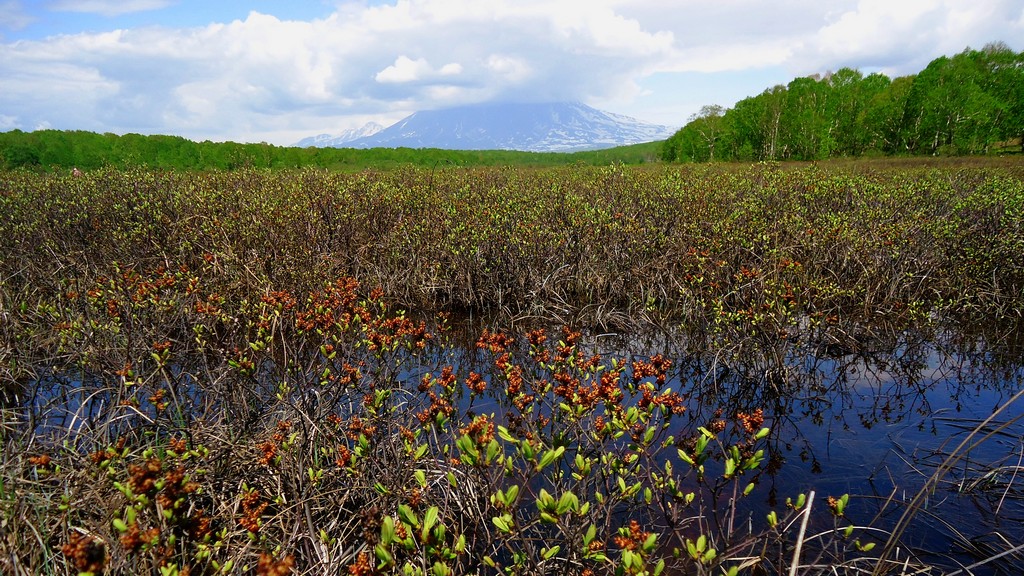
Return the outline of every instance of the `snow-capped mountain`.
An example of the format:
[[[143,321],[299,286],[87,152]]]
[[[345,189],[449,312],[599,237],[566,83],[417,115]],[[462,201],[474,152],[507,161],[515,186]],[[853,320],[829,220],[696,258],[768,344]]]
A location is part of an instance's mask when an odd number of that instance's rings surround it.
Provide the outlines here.
[[[604,112],[580,103],[487,103],[440,110],[416,112],[395,124],[372,135],[345,142],[339,146],[358,148],[389,147],[432,148],[468,150],[500,149],[542,152],[561,152],[603,148],[666,139],[675,132],[671,127],[648,124],[629,117]]]
[[[347,143],[358,139],[374,135],[385,128],[376,122],[369,122],[361,127],[346,130],[337,135],[325,134],[304,138],[295,144],[296,147],[342,147]]]

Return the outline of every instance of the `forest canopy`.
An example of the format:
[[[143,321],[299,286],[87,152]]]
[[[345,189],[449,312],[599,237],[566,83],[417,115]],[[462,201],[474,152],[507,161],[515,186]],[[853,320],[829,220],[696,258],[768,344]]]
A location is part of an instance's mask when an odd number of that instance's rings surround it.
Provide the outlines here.
[[[880,73],[865,75],[857,70],[845,67],[833,73],[793,79],[788,85],[778,85],[742,100],[729,110],[717,105],[704,106],[689,122],[662,145],[663,161],[719,161],[810,160],[868,155],[978,155],[1021,151],[1024,128],[1024,53],[1014,53],[1005,43],[992,43],[977,51],[969,48],[954,56],[937,58],[918,74],[891,79]]]

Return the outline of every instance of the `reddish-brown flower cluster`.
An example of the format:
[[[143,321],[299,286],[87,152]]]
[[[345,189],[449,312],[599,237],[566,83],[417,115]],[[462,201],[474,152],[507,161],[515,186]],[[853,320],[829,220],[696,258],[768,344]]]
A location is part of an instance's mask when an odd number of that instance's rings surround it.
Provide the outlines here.
[[[61,548],[62,553],[72,564],[79,573],[86,572],[92,573],[98,576],[102,574],[106,565],[106,550],[103,542],[91,536],[79,534],[78,532],[71,532],[66,543]]]
[[[495,367],[506,377],[507,382],[506,389],[506,393],[508,397],[513,399],[521,410],[524,405],[532,401],[532,397],[525,400],[519,396],[524,384],[523,370],[521,366],[512,364],[510,360],[510,354],[504,353],[494,360]]]
[[[484,350],[488,350],[492,353],[497,354],[503,353],[515,342],[514,338],[500,332],[492,332],[488,329],[484,329],[483,333],[476,342],[476,348]]]
[[[157,501],[164,510],[175,510],[180,504],[183,496],[194,493],[198,488],[198,484],[186,479],[185,469],[182,465],[175,469],[164,474],[164,486],[157,497]]]
[[[452,366],[444,366],[440,377],[435,379],[431,373],[424,374],[418,388],[422,392],[427,392],[431,402],[430,406],[416,415],[421,424],[426,424],[437,418],[440,413],[447,417],[454,413],[454,408],[447,397],[454,393],[457,382]],[[446,396],[440,396],[430,388],[435,384],[442,389]]]
[[[555,361],[560,363],[565,362],[576,353],[576,343],[583,334],[578,331],[573,331],[567,327],[563,326],[562,331],[562,340],[556,348]]]
[[[130,361],[125,363],[122,369],[115,371],[115,375],[122,377],[130,377],[132,374],[132,369],[133,365]]]
[[[261,297],[261,301],[271,307],[281,311],[288,311],[293,309],[297,303],[296,299],[289,291],[273,291],[268,294]]]
[[[197,509],[191,515],[185,523],[186,530],[193,539],[202,541],[207,535],[211,533],[212,525],[212,519],[206,515],[202,509]]]
[[[268,505],[268,503],[261,500],[260,494],[258,490],[253,490],[246,493],[242,498],[241,503],[243,510],[243,514],[238,521],[241,526],[252,533],[257,533],[260,528],[259,520]]]
[[[219,296],[215,294],[208,296],[207,301],[197,301],[195,304],[195,312],[200,315],[213,316],[217,316],[220,314],[221,310],[218,304]]]
[[[706,426],[710,431],[716,434],[721,433],[727,426],[726,420],[722,418],[723,412],[723,408],[717,408],[713,415],[713,419]]]
[[[580,383],[579,379],[564,371],[558,371],[553,374],[552,377],[556,384],[554,391],[555,394],[564,399],[572,400],[576,390],[580,387]]]
[[[369,320],[367,310],[357,305],[358,297],[356,291],[358,287],[358,282],[351,278],[343,278],[337,280],[325,289],[314,293],[310,296],[306,310],[296,312],[295,317],[296,326],[301,330],[308,332],[318,329],[328,331],[337,324],[347,327],[356,315],[365,320]]]
[[[107,300],[106,304],[106,308],[108,315],[112,318],[120,318],[121,314],[120,310],[119,305],[116,299],[111,298]]]
[[[546,332],[542,327],[531,331],[527,333],[527,339],[531,347],[541,347],[548,339]]]
[[[636,520],[631,520],[628,530],[620,530],[620,534],[613,537],[613,540],[620,549],[627,550],[638,550],[651,533],[643,531],[639,524]]]
[[[487,384],[486,380],[479,374],[471,371],[466,381],[466,386],[475,394],[481,394],[486,390]]]
[[[429,396],[431,403],[429,407],[415,415],[421,424],[426,424],[436,419],[439,414],[443,414],[445,417],[449,417],[455,411],[449,400],[439,396],[433,391],[429,391]]]
[[[420,392],[425,392],[429,390],[434,383],[443,389],[446,393],[454,393],[456,385],[456,378],[452,366],[448,365],[442,368],[441,374],[436,380],[432,374],[428,373],[424,374],[418,387]]]
[[[149,494],[155,489],[155,485],[162,471],[162,463],[160,459],[156,458],[151,458],[143,465],[137,465],[133,464],[128,467],[129,474],[128,485],[135,494]]]
[[[459,433],[470,436],[478,446],[486,446],[494,437],[495,424],[487,415],[480,415],[473,419],[470,424],[464,427],[460,428]]]
[[[126,437],[120,437],[115,445],[89,454],[90,460],[95,464],[99,464],[105,460],[111,460],[121,455],[122,452],[127,442]]]
[[[328,380],[332,382],[337,383],[346,388],[358,385],[360,383],[363,376],[360,368],[366,363],[361,361],[355,367],[347,362],[342,364],[340,377],[334,373],[328,374]]]
[[[355,562],[349,565],[347,571],[350,576],[371,576],[376,573],[375,569],[368,552],[360,552],[357,556]]]
[[[418,325],[406,318],[401,316],[385,319],[378,319],[369,323],[367,334],[370,350],[389,349],[399,340],[407,338],[411,346],[420,349],[424,349],[426,345],[433,337],[426,329],[425,322],[421,321]]]
[[[665,385],[667,373],[672,363],[670,359],[666,358],[662,354],[657,354],[646,361],[640,360],[633,361],[633,381],[635,385],[644,379],[652,377],[656,379],[657,386],[660,388]]]
[[[552,377],[558,384],[554,389],[555,394],[565,399],[570,400],[573,404],[587,408],[592,408],[600,402],[616,404],[621,400],[623,395],[619,383],[622,371],[610,370],[601,374],[598,380],[593,381],[588,385],[584,385],[577,379],[564,372],[556,372]]]
[[[166,409],[167,405],[168,404],[164,401],[167,391],[163,388],[157,390],[154,394],[149,397],[148,400],[155,408],[157,412],[161,412]]]
[[[120,542],[127,553],[132,553],[144,546],[154,546],[159,543],[160,528],[154,527],[144,531],[140,529],[137,523],[131,523],[126,532],[120,536]]]
[[[641,398],[638,402],[638,407],[644,409],[661,407],[670,410],[672,414],[678,415],[685,412],[684,398],[679,394],[673,391],[668,393],[656,394],[654,385],[650,383],[641,384]]]
[[[270,464],[277,455],[280,443],[273,438],[258,445],[257,447],[261,454],[260,455],[257,460],[260,464],[265,466]],[[275,436],[282,436],[279,434],[275,434]]]
[[[181,454],[185,452],[187,448],[187,444],[185,439],[181,438],[170,438],[168,441],[168,446],[174,451],[179,454]]]
[[[275,559],[272,554],[261,553],[258,560],[256,571],[257,576],[286,576],[291,574],[294,566],[295,560],[293,555],[289,555],[279,560]]]
[[[348,445],[342,445],[337,448],[338,455],[335,461],[336,465],[343,468],[351,466],[353,462],[354,456]]]
[[[45,454],[40,454],[42,455],[28,457],[28,461],[30,465],[37,467],[44,467],[49,466],[52,461],[52,459],[49,455]]]
[[[359,416],[353,416],[349,423],[346,435],[349,439],[354,441],[358,439],[360,435],[364,435],[367,438],[372,438],[377,430],[377,427],[364,422]]]
[[[764,422],[763,408],[758,408],[750,413],[738,412],[736,415],[736,420],[743,428],[747,435],[754,435],[761,429]]]
[[[126,272],[121,276],[127,287],[135,289],[131,295],[132,302],[141,302],[145,300],[149,300],[154,304],[159,302],[161,293],[166,289],[174,286],[176,282],[175,275],[161,265],[153,271],[151,280],[144,279],[138,274],[133,271]]]

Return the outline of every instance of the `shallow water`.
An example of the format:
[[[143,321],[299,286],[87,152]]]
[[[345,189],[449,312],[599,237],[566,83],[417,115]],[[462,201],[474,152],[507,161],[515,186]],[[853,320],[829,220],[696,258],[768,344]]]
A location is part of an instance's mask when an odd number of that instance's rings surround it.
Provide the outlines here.
[[[742,510],[747,518],[761,520],[770,508],[779,509],[786,498],[814,490],[822,507],[825,496],[851,495],[846,517],[854,523],[889,530],[947,456],[955,452],[964,456],[936,481],[935,488],[901,538],[922,560],[954,570],[1024,543],[1024,400],[1007,405],[1024,384],[1024,362],[1015,347],[955,332],[920,333],[905,331],[856,349],[825,346],[808,339],[801,342],[776,342],[766,350],[744,349],[741,354],[694,352],[691,342],[683,345],[668,337],[630,338],[614,335],[590,335],[583,346],[606,357],[643,358],[658,352],[674,359],[669,386],[688,395],[687,411],[678,425],[680,437],[716,418],[716,413],[732,414],[763,408],[770,431],[766,453],[773,465],[757,476],[758,485]],[[37,435],[89,428],[91,418],[119,399],[100,392],[88,378],[54,374],[35,383],[31,413]],[[471,336],[463,344],[445,348],[441,355],[406,365],[398,376],[413,391],[422,374],[452,364],[460,374],[491,369],[487,356],[474,348]],[[1024,574],[1024,554],[1013,554],[970,571],[974,574]],[[189,372],[181,369],[178,390],[195,407],[207,401],[191,383]],[[983,430],[993,434],[965,451],[957,448],[983,420],[1000,411]],[[497,403],[478,398],[471,405],[465,398],[459,408],[481,413],[501,410]],[[830,528],[811,524],[809,535]]]

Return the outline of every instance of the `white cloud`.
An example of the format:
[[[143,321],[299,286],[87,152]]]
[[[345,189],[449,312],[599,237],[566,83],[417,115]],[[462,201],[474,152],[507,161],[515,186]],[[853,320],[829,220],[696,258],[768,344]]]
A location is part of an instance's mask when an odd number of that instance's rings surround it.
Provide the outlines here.
[[[669,114],[672,100],[679,100],[678,123],[694,111],[691,103],[704,98],[687,86],[658,83],[658,95],[643,83],[650,75],[727,74],[783,69],[797,76],[846,66],[883,68],[887,73],[913,73],[935,57],[1002,39],[1016,50],[1024,49],[1024,6],[1017,0],[776,0],[727,0],[711,3],[701,0],[394,0],[390,5],[344,2],[328,17],[306,21],[284,20],[254,11],[243,19],[193,28],[152,27],[56,36],[34,41],[0,42],[0,110],[27,127],[45,121],[57,127],[119,132],[175,133],[198,139],[249,139],[288,143],[310,134],[336,132],[374,119],[384,124],[417,110],[497,99],[582,101],[616,106],[610,110],[646,118],[640,104],[657,100],[660,114]],[[57,7],[108,14],[166,6],[163,0],[59,1]]]
[[[0,28],[12,30],[18,30],[28,25],[33,19],[25,10],[22,3],[17,0],[4,0],[0,2]]]
[[[1014,0],[994,0],[979,2],[968,2],[961,0],[860,0],[841,13],[831,24],[821,28],[807,42],[806,51],[796,55],[807,64],[822,70],[845,66],[876,69],[891,75],[901,75],[915,73],[937,56],[954,54],[968,47],[979,48],[989,42],[1019,38],[1024,31],[1019,18],[1024,17],[1024,5]]]
[[[428,62],[424,59],[420,58],[413,60],[404,55],[400,55],[393,64],[382,70],[375,75],[375,81],[383,83],[400,83],[413,82],[432,74],[433,70]]]
[[[51,3],[50,9],[55,11],[64,12],[93,13],[108,17],[117,16],[130,13],[161,9],[173,4],[172,0],[59,0]]]

